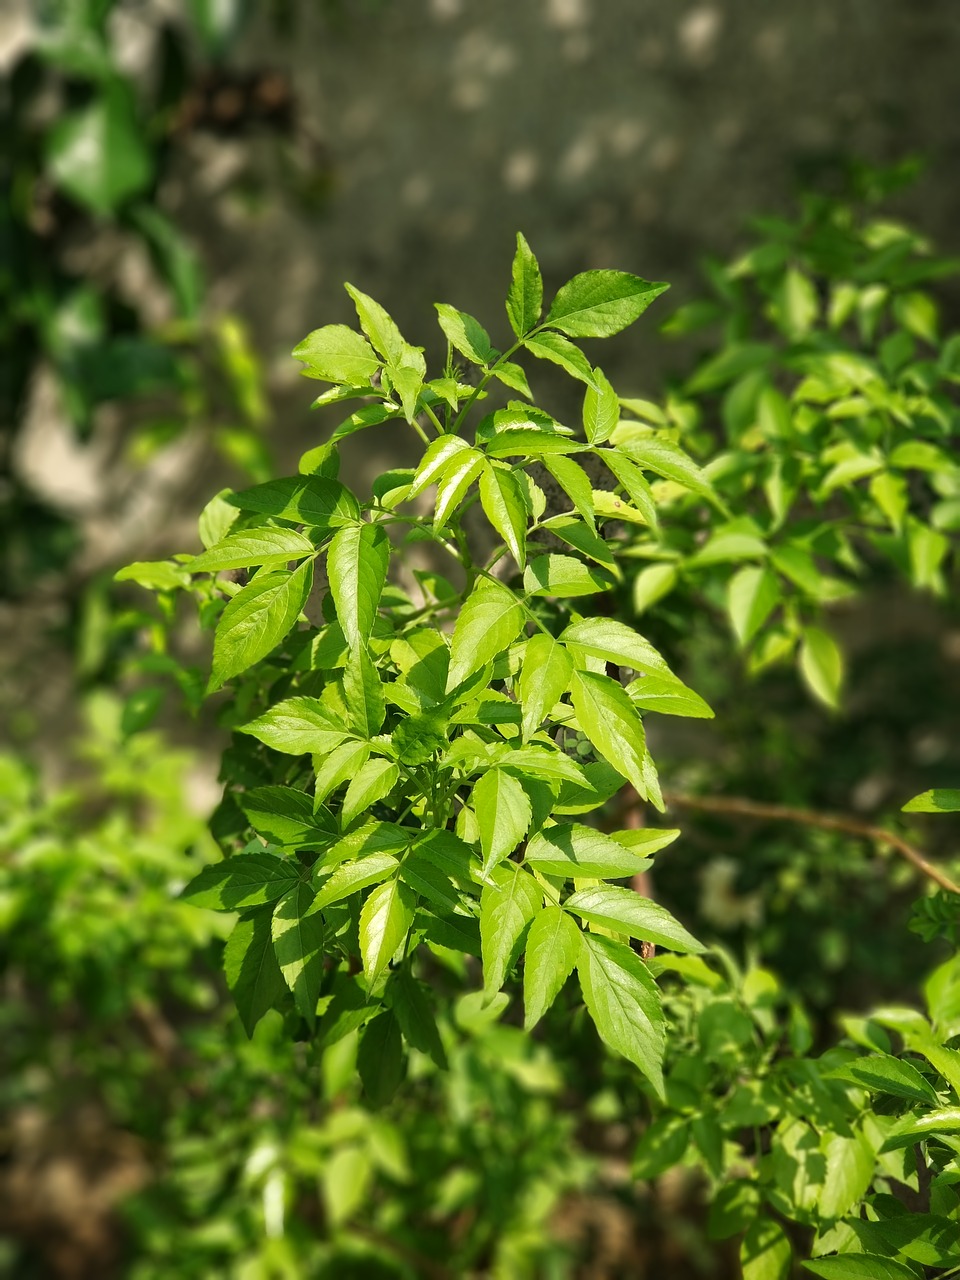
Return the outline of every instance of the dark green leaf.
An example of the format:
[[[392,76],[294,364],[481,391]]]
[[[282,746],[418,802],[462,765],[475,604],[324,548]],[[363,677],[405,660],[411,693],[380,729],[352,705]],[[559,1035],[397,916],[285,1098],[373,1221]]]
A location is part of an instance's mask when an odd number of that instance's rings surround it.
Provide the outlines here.
[[[400,1024],[393,1010],[385,1010],[366,1025],[361,1035],[357,1059],[357,1067],[366,1097],[373,1108],[382,1107],[392,1099],[403,1077],[405,1064]]]
[[[275,902],[293,888],[300,878],[300,867],[296,861],[265,853],[238,854],[222,862],[205,867],[182,891],[181,897],[195,906],[224,911],[233,911]]]
[[[887,1055],[874,1055],[853,1060],[828,1072],[828,1078],[847,1081],[870,1091],[884,1093],[918,1102],[937,1104],[938,1100],[936,1092],[924,1076],[906,1060]]]
[[[272,917],[272,935],[275,954],[284,980],[293,995],[295,1006],[313,1031],[316,1021],[316,1011],[323,974],[323,946],[324,936],[323,919],[314,906],[315,889],[304,882],[277,903]]]
[[[916,1272],[902,1263],[873,1254],[860,1253],[831,1256],[803,1262],[804,1268],[825,1280],[917,1280]]]
[[[131,97],[121,82],[116,79],[85,109],[66,114],[51,130],[46,147],[51,176],[56,184],[74,199],[100,215],[109,215],[128,198],[144,190],[152,178],[151,155],[138,126]]]
[[[214,638],[213,660],[208,692],[218,689],[228,680],[241,673],[269,654],[295,625],[309,596],[313,579],[313,561],[309,559],[293,572],[275,571],[258,576],[229,601],[220,618]]]
[[[609,569],[618,577],[620,572],[615,555],[607,542],[583,521],[571,515],[558,515],[542,522],[543,529],[553,534],[582,554]]]
[[[227,941],[224,953],[224,972],[242,1022],[248,1036],[252,1036],[257,1023],[265,1013],[284,997],[287,989],[273,947],[271,924],[272,912],[265,910],[239,919]]]
[[[289,786],[264,786],[249,790],[237,796],[237,801],[254,830],[274,844],[289,848],[324,848],[335,840],[338,834],[337,827],[329,811],[320,808],[315,811],[313,799],[305,793]]]
[[[428,988],[414,978],[405,966],[398,970],[391,978],[387,993],[404,1037],[412,1047],[429,1056],[438,1068],[446,1071],[448,1064],[434,1014],[427,994]]]
[[[264,483],[225,497],[228,503],[245,511],[251,511],[324,529],[335,527],[359,519],[360,511],[358,502],[352,493],[337,481],[320,475],[288,477]]]

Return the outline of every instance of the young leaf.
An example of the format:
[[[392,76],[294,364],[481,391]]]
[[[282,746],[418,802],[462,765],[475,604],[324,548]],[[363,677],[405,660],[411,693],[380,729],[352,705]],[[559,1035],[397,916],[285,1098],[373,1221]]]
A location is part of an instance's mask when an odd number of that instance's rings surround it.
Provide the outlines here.
[[[224,570],[266,565],[278,565],[314,554],[316,549],[311,541],[302,534],[292,529],[267,527],[242,531],[230,535],[210,549],[195,557],[185,566],[189,573],[209,572],[214,573]]]
[[[244,511],[253,511],[265,515],[326,529],[359,519],[360,508],[356,498],[347,488],[334,479],[319,475],[305,475],[273,480],[227,496],[224,501]]]
[[[757,1217],[751,1224],[741,1244],[740,1257],[743,1280],[789,1280],[792,1273],[792,1248],[788,1238],[778,1223],[767,1217]]]
[[[527,510],[522,487],[511,469],[486,463],[480,478],[479,488],[481,504],[488,520],[501,537],[517,564],[522,570],[526,560],[525,544],[527,520]]]
[[[473,788],[471,804],[477,816],[483,860],[483,875],[488,875],[492,867],[510,854],[524,837],[531,821],[531,807],[529,798],[520,783],[510,775],[498,769],[493,769],[483,775]]]
[[[273,949],[270,911],[260,911],[248,916],[241,916],[227,941],[224,951],[224,972],[247,1036],[252,1036],[259,1019],[285,995],[286,985]]]
[[[344,286],[354,303],[361,327],[375,349],[389,364],[396,364],[400,362],[406,344],[397,326],[381,304],[349,283]]]
[[[588,386],[585,395],[583,409],[583,424],[587,439],[592,445],[600,444],[608,439],[619,422],[620,412],[620,403],[616,392],[599,368],[594,370],[594,386]]]
[[[809,627],[804,630],[804,637],[799,653],[799,666],[803,676],[814,695],[828,706],[835,709],[839,704],[839,694],[843,676],[843,660],[841,652],[834,639],[820,628]]]
[[[603,569],[588,565],[576,558],[560,554],[548,554],[538,556],[531,560],[524,573],[524,589],[531,596],[551,596],[559,598],[569,598],[595,594],[610,590],[614,583],[613,578]]]
[[[347,898],[372,885],[380,883],[393,874],[399,866],[397,858],[387,852],[372,852],[356,861],[341,863],[327,879],[323,880],[314,903],[314,908],[319,910]]]
[[[448,1064],[434,1014],[426,993],[427,988],[410,973],[407,967],[403,967],[392,976],[386,992],[404,1037],[413,1048],[428,1055],[439,1069],[446,1071]]]
[[[705,949],[664,907],[641,896],[631,889],[608,885],[598,885],[576,892],[564,902],[564,908],[573,912],[586,922],[682,953],[699,954]]]
[[[524,740],[528,740],[567,690],[573,670],[573,662],[565,648],[549,635],[538,633],[527,641],[518,682],[518,695],[522,710],[522,728]]]
[[[516,253],[513,261],[511,282],[506,301],[507,316],[514,332],[519,339],[536,326],[542,310],[543,287],[540,269],[532,250],[523,235],[518,232]]]
[[[237,728],[237,732],[249,734],[273,749],[287,754],[298,755],[312,752],[323,755],[333,750],[348,736],[348,731],[334,719],[325,706],[318,699],[306,697],[294,697],[277,703],[261,716],[250,722]]]
[[[475,318],[445,303],[435,304],[441,329],[453,347],[470,361],[485,368],[497,354],[492,347],[488,333]]]
[[[664,1097],[662,1070],[664,1047],[664,1022],[658,989],[645,964],[626,944],[596,934],[582,933],[577,961],[578,975],[586,1006],[602,1040],[613,1050],[633,1062],[650,1081],[659,1097]]]
[[[642,723],[628,696],[619,683],[604,675],[581,671],[574,674],[571,685],[572,701],[579,725],[598,753],[629,781],[641,796],[647,798],[647,788],[644,773],[645,739]]]
[[[390,793],[399,779],[399,767],[384,758],[370,758],[359,770],[350,783],[343,800],[341,810],[341,821],[344,827],[348,826],[361,814]]]
[[[488,579],[480,579],[464,603],[457,618],[451,643],[450,662],[445,691],[450,692],[508,647],[516,639],[524,624],[525,616],[520,602],[508,587]]]
[[[744,647],[751,641],[781,599],[778,577],[767,567],[748,566],[742,569],[730,580],[727,590],[727,609],[739,644]]]
[[[308,377],[351,386],[366,386],[381,367],[381,362],[365,339],[347,326],[335,324],[313,331],[294,348],[292,355],[306,365],[302,372]]]
[[[632,668],[644,674],[671,674],[665,660],[651,644],[626,624],[615,620],[602,617],[583,618],[567,626],[559,638],[565,644],[607,661]]]
[[[253,906],[273,903],[290,891],[300,879],[300,867],[296,861],[266,853],[237,854],[221,862],[206,867],[182,890],[181,898],[198,907],[224,911],[242,910]]]
[[[525,1017],[524,1027],[528,1032],[537,1024],[553,1003],[577,963],[581,942],[581,932],[567,914],[558,907],[548,906],[536,914],[529,928],[525,949],[523,984]]]
[[[208,693],[217,690],[230,679],[246,670],[272,651],[295,625],[309,596],[313,579],[313,561],[308,559],[294,572],[277,571],[258,576],[229,601],[220,618],[214,638],[212,670],[208,685]]]
[[[323,973],[323,947],[324,933],[322,916],[313,907],[315,891],[309,884],[303,883],[277,903],[272,918],[272,935],[275,954],[284,980],[293,995],[295,1006],[312,1031],[315,1025],[317,1004]]]
[[[556,333],[540,331],[535,337],[527,338],[524,343],[525,349],[538,358],[547,360],[561,367],[572,377],[589,385],[594,386],[594,375],[592,367],[583,352],[569,340]]]
[[[364,973],[369,984],[373,982],[388,964],[406,937],[413,920],[415,900],[410,890],[399,880],[393,879],[376,887],[365,902],[360,915],[359,934]]]
[[[314,800],[304,792],[289,786],[264,786],[250,789],[237,796],[237,802],[254,830],[274,844],[288,848],[324,848],[337,838],[338,832],[335,822],[329,812],[318,807],[315,812]]]
[[[608,337],[618,333],[638,319],[654,299],[669,288],[668,284],[648,281],[625,272],[612,270],[597,270],[577,274],[559,290],[552,304],[545,323],[571,337]]]
[[[344,526],[334,535],[327,554],[327,572],[339,622],[349,645],[354,648],[366,642],[372,630],[387,574],[390,552],[389,541],[382,525],[363,522]]]
[[[599,831],[580,824],[562,824],[545,829],[532,837],[525,848],[525,862],[546,874],[568,878],[585,878],[616,879],[635,875],[650,865],[649,859],[642,853],[638,853]]]
[[[525,927],[542,907],[544,892],[533,876],[515,863],[497,870],[496,883],[485,885],[481,897],[480,928],[485,991],[489,996],[499,991],[514,960],[518,942]]]

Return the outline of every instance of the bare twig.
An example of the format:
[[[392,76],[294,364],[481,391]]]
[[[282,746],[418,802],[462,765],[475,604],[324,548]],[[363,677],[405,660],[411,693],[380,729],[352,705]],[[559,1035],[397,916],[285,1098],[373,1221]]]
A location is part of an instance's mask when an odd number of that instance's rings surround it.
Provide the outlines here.
[[[960,895],[960,886],[926,858],[901,836],[886,829],[848,817],[824,814],[808,810],[753,801],[745,798],[700,796],[674,792],[664,792],[664,800],[669,805],[702,811],[761,820],[783,821],[841,833],[893,848],[922,874],[948,892]]]

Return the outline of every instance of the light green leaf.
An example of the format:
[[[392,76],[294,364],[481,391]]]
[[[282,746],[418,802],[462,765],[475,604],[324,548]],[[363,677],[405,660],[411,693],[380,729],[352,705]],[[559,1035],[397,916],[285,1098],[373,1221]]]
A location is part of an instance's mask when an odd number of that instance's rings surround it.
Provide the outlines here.
[[[642,853],[636,852],[601,832],[581,824],[564,824],[549,827],[533,836],[527,845],[524,857],[526,863],[547,874],[567,878],[584,878],[617,879],[636,874],[650,866],[650,860]]]
[[[668,440],[651,436],[629,438],[620,445],[621,450],[642,467],[684,487],[716,504],[718,500],[711,484],[704,472],[684,451]]]
[[[228,680],[246,670],[271,652],[296,624],[310,593],[313,579],[313,561],[308,559],[294,572],[276,571],[255,578],[228,602],[219,620],[214,639],[212,671],[208,685],[208,693],[217,690]]]
[[[439,532],[445,525],[448,519],[457,509],[471,486],[487,464],[483,454],[475,449],[470,448],[459,453],[447,463],[438,481],[434,519],[434,529]]]
[[[620,402],[616,392],[600,369],[596,368],[594,372],[594,386],[588,386],[585,395],[583,409],[583,423],[587,440],[594,445],[601,444],[608,439],[619,422],[620,412]]]
[[[321,804],[331,792],[355,775],[369,757],[370,745],[366,742],[350,740],[343,743],[323,758],[318,767],[316,775],[315,796],[316,803]]]
[[[385,696],[376,665],[365,649],[359,648],[351,652],[344,667],[341,682],[344,700],[350,712],[351,722],[357,733],[364,738],[372,738],[380,732],[385,718]]]
[[[345,728],[335,720],[325,706],[317,699],[303,696],[282,700],[256,719],[236,728],[238,732],[249,734],[273,749],[287,754],[298,755],[312,752],[323,755],[334,749],[349,735]]]
[[[740,646],[745,646],[752,640],[781,599],[779,582],[775,573],[765,567],[748,566],[742,569],[730,580],[727,590],[727,609]]]
[[[790,1241],[779,1224],[767,1217],[759,1217],[754,1220],[741,1243],[740,1256],[743,1280],[788,1280],[792,1272],[792,1251]]]
[[[516,251],[512,266],[511,282],[506,301],[507,316],[514,332],[519,339],[533,328],[539,320],[542,308],[543,288],[541,273],[536,258],[522,234],[518,233]]]
[[[336,838],[338,830],[331,814],[318,806],[315,812],[314,800],[304,792],[289,786],[263,786],[248,789],[237,796],[237,802],[255,831],[273,844],[288,848],[324,848]]]
[[[496,883],[485,885],[481,896],[480,929],[485,992],[489,996],[499,991],[516,956],[520,939],[524,929],[543,905],[543,889],[529,873],[515,863],[497,870]]]
[[[572,911],[585,921],[680,953],[697,954],[704,952],[704,947],[661,905],[642,897],[631,889],[608,885],[596,885],[573,894],[563,904],[565,909]]]
[[[345,827],[350,825],[359,815],[389,794],[399,780],[399,770],[397,765],[383,758],[378,757],[369,759],[361,767],[351,781],[343,799],[341,810],[341,822]]]
[[[604,675],[581,671],[574,673],[571,684],[572,701],[579,725],[598,753],[625,777],[643,798],[648,797],[644,773],[645,739],[642,722],[629,697],[619,683]]]
[[[211,572],[255,566],[284,564],[315,553],[314,544],[302,534],[292,529],[266,527],[259,529],[245,530],[228,536],[212,548],[195,557],[185,566],[189,573]]]
[[[327,572],[339,622],[349,646],[354,647],[364,644],[371,634],[387,574],[390,554],[389,540],[381,524],[363,523],[344,526],[333,537],[327,555]]]
[[[518,682],[518,695],[522,710],[523,740],[529,739],[566,691],[573,671],[572,659],[562,645],[546,634],[538,633],[527,641]]]
[[[579,451],[581,447],[578,443],[562,433],[534,428],[506,428],[495,433],[484,443],[485,451],[489,457],[517,457],[544,458],[548,456],[568,454]]]
[[[560,554],[537,555],[528,565],[524,574],[524,588],[529,596],[551,596],[559,598],[569,598],[595,594],[610,590],[616,581],[604,569],[588,565],[576,558]]]
[[[413,499],[439,480],[448,465],[457,455],[466,451],[472,452],[471,448],[462,437],[454,435],[443,435],[432,441],[425,451],[410,487],[408,498]]]
[[[929,813],[960,812],[960,789],[941,788],[929,790],[913,798],[903,807],[902,812],[924,812]]]
[[[205,868],[182,890],[181,897],[197,907],[223,911],[233,911],[275,902],[290,890],[300,879],[300,867],[296,860],[278,857],[272,853],[240,854]]]
[[[413,920],[415,898],[409,889],[396,878],[376,887],[365,902],[360,914],[359,935],[364,972],[368,983],[372,983],[389,963],[405,939]]]
[[[372,885],[381,883],[395,872],[400,865],[397,858],[390,853],[374,851],[354,861],[340,863],[327,878],[320,881],[320,888],[314,903],[314,908],[319,910],[347,898]],[[314,871],[315,881],[324,869],[321,863]]]
[[[491,372],[496,379],[513,390],[517,391],[528,399],[532,399],[532,393],[525,373],[522,367],[515,363],[501,359],[492,367]]]
[[[847,1137],[840,1134],[831,1134],[825,1143],[826,1173],[819,1200],[820,1214],[827,1219],[840,1218],[854,1210],[869,1190],[875,1173],[874,1151],[861,1131],[854,1129],[853,1136]]]
[[[549,906],[536,913],[528,931],[525,949],[523,984],[525,1017],[524,1028],[528,1032],[536,1025],[551,1006],[577,963],[581,942],[581,932],[567,914],[556,906]]]
[[[524,567],[526,559],[525,542],[526,538],[527,512],[523,490],[520,482],[511,470],[486,463],[480,478],[479,488],[481,504],[490,523],[499,534],[520,568]]]
[[[285,982],[292,993],[297,1010],[306,1020],[311,1030],[315,1027],[317,1005],[323,973],[323,950],[324,930],[322,918],[313,906],[315,890],[305,882],[278,902],[272,917],[272,935],[275,954]]]
[[[567,626],[559,638],[561,642],[607,661],[632,668],[644,674],[671,674],[665,660],[651,644],[630,627],[616,620],[598,616],[582,619]]]
[[[902,1263],[874,1254],[859,1253],[830,1256],[801,1262],[805,1269],[825,1280],[917,1280],[917,1273]]]
[[[659,713],[694,718],[713,718],[714,713],[702,697],[689,688],[673,675],[654,674],[644,676],[628,684],[627,692],[634,705],[642,710],[654,711]]]
[[[653,300],[669,288],[669,284],[649,281],[622,271],[600,270],[581,273],[575,276],[559,290],[552,304],[545,323],[560,330],[570,337],[609,337],[621,331],[639,318]]]
[[[636,509],[651,528],[656,528],[658,524],[657,510],[651,487],[639,467],[617,449],[609,449],[597,450],[596,456],[600,457],[624,490]]]
[[[170,561],[142,562],[138,561],[124,566],[113,575],[116,582],[132,581],[149,590],[169,591],[183,589],[190,585],[189,570],[183,566]]]
[[[354,303],[361,327],[375,350],[390,364],[398,364],[407,345],[395,323],[380,303],[358,289],[349,282],[344,286]]]
[[[227,495],[224,501],[244,511],[254,511],[266,515],[324,529],[335,527],[360,519],[360,507],[354,495],[336,480],[320,475],[299,475],[267,482],[239,492]]]
[[[248,1036],[252,1036],[256,1025],[262,1016],[283,997],[287,989],[273,948],[270,910],[265,910],[239,919],[226,943],[223,962],[227,982],[236,1004],[241,1021]]]
[[[820,628],[807,626],[799,653],[799,665],[801,673],[814,695],[827,705],[835,709],[839,703],[839,694],[843,676],[843,658],[838,646],[831,636]]]
[[[578,975],[586,1006],[601,1038],[608,1047],[633,1062],[648,1079],[659,1097],[664,1097],[662,1070],[664,1047],[664,1022],[658,989],[643,961],[625,944],[597,934],[581,933],[577,963]]]
[[[313,331],[293,349],[292,356],[306,364],[302,374],[308,377],[351,386],[367,386],[383,364],[366,340],[347,325],[333,324]]]
[[[441,329],[454,348],[472,362],[485,368],[497,354],[492,347],[488,333],[475,318],[445,303],[435,303]]]
[[[554,455],[544,458],[544,466],[550,472],[567,495],[592,532],[596,532],[594,509],[594,497],[590,480],[583,468],[570,458],[562,455]]]
[[[900,1118],[888,1133],[880,1151],[895,1150],[941,1134],[960,1135],[960,1107],[947,1107],[922,1115],[908,1114]],[[923,1049],[924,1054],[937,1066],[933,1045]],[[952,1052],[944,1049],[943,1053]]]
[[[152,174],[151,154],[138,126],[131,96],[118,77],[85,109],[66,113],[49,133],[47,147],[49,170],[54,182],[73,199],[100,215],[109,215],[128,198],[144,190],[150,182]]]
[[[483,775],[473,788],[471,803],[477,817],[483,861],[483,873],[486,877],[493,866],[512,853],[524,836],[529,826],[532,814],[530,801],[522,786],[515,778],[499,769],[492,769]]]
[[[884,1093],[914,1101],[938,1104],[937,1094],[926,1078],[906,1060],[879,1054],[853,1060],[827,1073],[827,1078],[847,1081],[870,1091]]]
[[[521,604],[510,589],[489,579],[480,579],[463,605],[457,618],[451,643],[450,663],[445,690],[451,691],[503,651],[516,639],[524,625],[525,615]]]
[[[638,574],[634,580],[632,596],[635,610],[640,614],[671,592],[680,578],[675,565],[668,563],[650,564]]]
[[[541,331],[536,336],[527,338],[524,343],[524,348],[537,358],[548,360],[562,368],[572,377],[589,385],[594,386],[594,374],[591,365],[581,350],[566,338],[556,333]]]

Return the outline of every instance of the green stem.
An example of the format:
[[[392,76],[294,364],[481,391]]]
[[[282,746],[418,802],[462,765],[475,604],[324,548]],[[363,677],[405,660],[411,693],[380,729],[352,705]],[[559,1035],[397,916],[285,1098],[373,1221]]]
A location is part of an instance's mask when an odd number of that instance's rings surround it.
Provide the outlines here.
[[[439,435],[443,435],[447,433],[444,427],[430,406],[421,402],[421,406],[432,422],[436,429]]]

